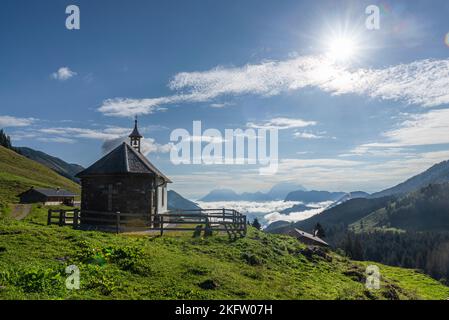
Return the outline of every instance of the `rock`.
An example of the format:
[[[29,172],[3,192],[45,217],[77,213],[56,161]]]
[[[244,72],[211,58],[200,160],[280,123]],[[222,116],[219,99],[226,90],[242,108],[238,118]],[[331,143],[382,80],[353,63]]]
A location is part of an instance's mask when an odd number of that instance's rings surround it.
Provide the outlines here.
[[[382,291],[382,294],[386,299],[391,300],[399,300],[400,298],[398,293],[398,289],[399,289],[397,286],[390,284],[386,286],[385,290]]]
[[[366,276],[362,269],[358,268],[353,268],[343,272],[344,275],[350,278],[354,281],[364,283],[366,282]]]
[[[332,258],[331,256],[327,254],[327,250],[317,246],[309,246],[304,249],[300,250],[299,253],[300,254],[304,255],[307,259],[312,261],[317,260],[318,257],[326,260],[327,261],[332,262]]]
[[[219,287],[219,284],[215,281],[211,279],[208,279],[199,284],[199,287],[205,290],[213,290]]]

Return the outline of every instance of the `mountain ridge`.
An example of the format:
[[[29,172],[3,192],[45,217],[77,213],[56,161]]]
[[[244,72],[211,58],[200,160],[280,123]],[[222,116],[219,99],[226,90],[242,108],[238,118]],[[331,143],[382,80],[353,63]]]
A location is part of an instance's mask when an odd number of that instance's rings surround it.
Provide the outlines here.
[[[418,190],[399,197],[391,201],[381,208],[352,223],[349,227],[359,232],[367,232],[376,229],[387,229],[407,231],[449,231],[449,183],[431,184]]]
[[[238,193],[231,189],[225,188],[211,190],[208,194],[199,199],[199,201],[209,202],[220,201],[269,201],[284,200],[286,195],[290,192],[294,190],[306,190],[304,187],[298,184],[290,182],[282,182],[272,186],[270,190],[266,192],[256,191],[258,192],[248,192]]]
[[[59,174],[77,183],[81,181],[74,176],[85,168],[80,165],[76,164],[68,163],[61,159],[54,156],[48,154],[42,151],[37,150],[27,147],[15,147],[15,150],[21,154],[31,160],[38,162],[47,167],[53,170]]]
[[[201,208],[193,202],[181,196],[180,194],[173,190],[169,190],[167,193],[168,204],[168,210],[201,210]]]
[[[71,180],[60,175],[54,171],[43,165],[11,150],[0,146],[0,196],[0,204],[6,205],[17,201],[17,195],[31,187],[54,188],[58,187],[66,189],[80,194],[80,186]]]
[[[449,159],[436,164],[432,166],[426,170],[392,187],[373,194],[369,197],[374,198],[395,195],[402,195],[411,192],[416,191],[421,188],[427,185],[432,184],[444,183],[449,182]]]

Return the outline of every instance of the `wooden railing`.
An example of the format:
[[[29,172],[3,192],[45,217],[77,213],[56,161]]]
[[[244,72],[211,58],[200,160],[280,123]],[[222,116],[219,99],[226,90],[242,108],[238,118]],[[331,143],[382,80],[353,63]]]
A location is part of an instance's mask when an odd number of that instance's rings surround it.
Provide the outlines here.
[[[233,237],[246,235],[247,227],[247,221],[246,216],[232,209],[211,209],[189,210],[178,210],[156,215],[145,214],[138,214],[115,212],[81,211],[79,209],[65,210],[56,210],[48,209],[48,225],[55,224],[61,226],[69,225],[75,228],[86,226],[96,226],[100,229],[105,226],[117,233],[133,230],[158,230],[162,236],[165,231],[198,231],[200,225],[206,232],[211,231],[226,232]]]
[[[50,209],[48,211],[47,225],[57,225],[61,226],[70,225],[74,227],[72,228],[77,228],[79,225],[80,210],[78,209],[67,210],[59,209],[56,210]]]

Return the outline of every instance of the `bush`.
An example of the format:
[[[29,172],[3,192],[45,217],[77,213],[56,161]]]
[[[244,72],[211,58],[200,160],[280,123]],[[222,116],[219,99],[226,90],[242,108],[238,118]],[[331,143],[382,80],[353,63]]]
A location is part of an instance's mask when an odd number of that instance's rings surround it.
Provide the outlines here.
[[[53,292],[58,291],[64,288],[63,279],[60,273],[51,269],[42,269],[34,268],[36,269],[19,270],[21,271],[11,272],[5,271],[0,274],[0,282],[4,284],[8,283],[21,288],[24,292],[29,293],[40,293],[44,292],[48,294]]]
[[[257,256],[256,254],[246,252],[242,254],[242,258],[250,265],[252,266],[261,265],[263,264],[263,259]]]
[[[107,248],[104,250],[108,259],[112,262],[118,265],[122,270],[129,271],[141,271],[139,267],[143,265],[142,264],[143,251],[141,248],[133,247],[121,247],[117,248]]]
[[[99,290],[102,295],[109,296],[118,288],[117,283],[118,281],[106,270],[98,266],[92,265],[88,265],[84,273],[88,276],[82,278],[83,283],[82,286],[88,289],[95,289]]]
[[[79,247],[80,249],[76,256],[77,260],[90,265],[104,266],[109,263],[114,264],[124,271],[127,271],[145,276],[152,274],[151,266],[147,264],[144,258],[144,253],[142,248],[133,246],[115,247],[108,247],[104,248],[92,247],[85,241],[80,241]]]

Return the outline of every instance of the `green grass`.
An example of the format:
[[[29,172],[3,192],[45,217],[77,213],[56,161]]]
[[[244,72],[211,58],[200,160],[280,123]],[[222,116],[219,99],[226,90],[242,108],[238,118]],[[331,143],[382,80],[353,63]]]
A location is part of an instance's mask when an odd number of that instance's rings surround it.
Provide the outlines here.
[[[33,206],[33,213],[23,221],[13,221],[7,218],[0,219],[0,299],[251,299],[386,299],[390,298],[411,299],[445,299],[449,297],[449,288],[426,276],[412,270],[381,266],[382,285],[380,290],[367,290],[364,284],[365,263],[353,262],[330,251],[320,251],[315,254],[308,254],[307,248],[292,237],[264,233],[251,228],[246,238],[231,241],[224,235],[215,235],[209,238],[192,238],[192,233],[169,233],[163,236],[115,234],[74,230],[68,227],[45,226],[46,207]],[[65,267],[76,264],[81,272],[81,290],[67,290],[65,286]]]
[[[402,288],[418,298],[425,299],[437,299],[446,300],[449,298],[447,288],[446,286],[442,286],[440,282],[438,282],[424,274],[416,271],[410,272],[404,272],[403,268],[382,265],[374,262],[363,262],[362,265],[367,266],[371,264],[379,266],[381,275],[386,278],[394,285],[400,286]]]
[[[10,150],[0,146],[0,213],[6,211],[9,203],[17,202],[17,195],[33,186],[45,188],[53,188],[58,187],[79,193],[80,191],[80,186],[68,179],[61,176],[52,170],[34,161],[28,159]]]
[[[47,206],[33,205],[31,213],[22,221],[15,221],[9,218],[10,204],[17,201],[16,195],[32,186],[41,187],[59,187],[79,192],[78,185],[41,165],[0,146],[0,236],[0,299],[239,299],[448,299],[449,288],[416,271],[379,265],[382,275],[381,290],[369,290],[365,288],[365,270],[367,263],[354,262],[331,251],[321,250],[313,252],[293,238],[287,236],[268,234],[250,228],[247,238],[230,241],[226,235],[215,235],[209,238],[192,238],[192,233],[172,232],[161,237],[145,234],[115,234],[74,230],[68,227],[46,226]],[[76,265],[81,271],[81,290],[68,290],[65,286],[66,275],[65,270],[68,265]]]

